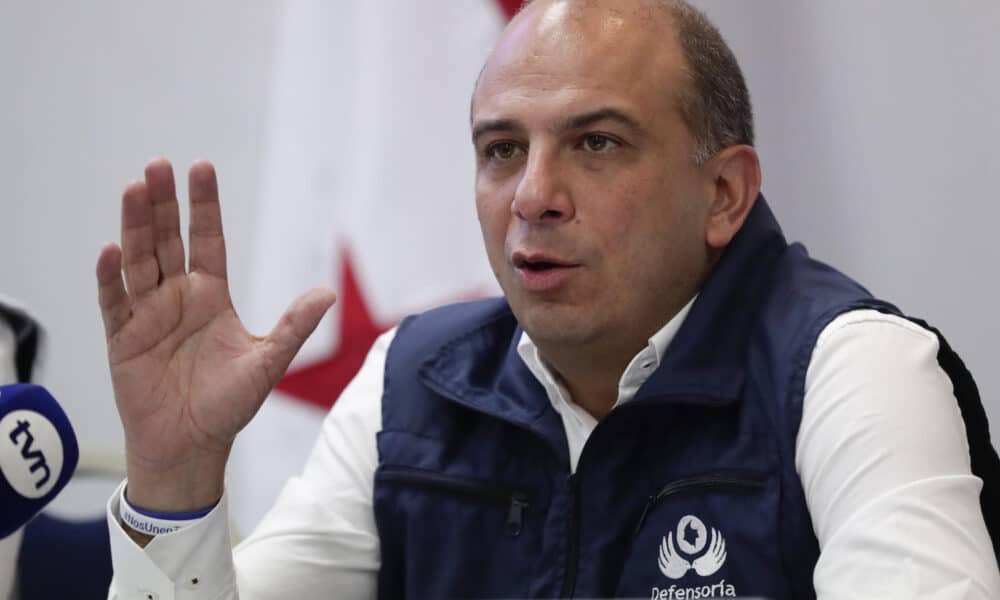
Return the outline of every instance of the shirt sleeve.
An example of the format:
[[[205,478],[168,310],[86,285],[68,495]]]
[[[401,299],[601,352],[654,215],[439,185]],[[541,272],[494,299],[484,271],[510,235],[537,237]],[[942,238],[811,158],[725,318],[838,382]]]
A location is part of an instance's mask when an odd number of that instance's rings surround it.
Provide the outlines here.
[[[301,474],[288,480],[276,502],[252,534],[230,553],[226,496],[211,513],[197,523],[179,531],[154,538],[144,549],[132,542],[119,523],[117,496],[113,496],[108,507],[114,574],[108,600],[216,600],[229,599],[258,600],[329,597],[333,589],[339,599],[366,599],[375,597],[380,554],[373,510],[374,471],[377,465],[376,435],[381,429],[381,403],[386,352],[396,332],[392,330],[378,337],[358,374],[346,388],[326,418],[319,438]]]
[[[871,310],[858,310],[837,317],[819,336],[807,374],[803,411],[796,451],[796,463],[821,551],[813,576],[818,599],[902,598],[967,599],[1000,598],[1000,575],[980,506],[981,479],[972,475],[965,428],[949,378],[937,362],[939,343],[936,335],[905,319]]]

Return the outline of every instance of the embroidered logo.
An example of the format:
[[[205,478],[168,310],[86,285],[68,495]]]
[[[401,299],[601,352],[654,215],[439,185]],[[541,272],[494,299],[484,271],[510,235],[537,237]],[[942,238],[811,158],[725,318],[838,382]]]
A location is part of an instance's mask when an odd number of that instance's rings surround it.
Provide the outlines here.
[[[659,551],[658,565],[661,572],[670,579],[679,579],[692,569],[700,576],[707,577],[717,572],[725,562],[727,554],[725,539],[714,527],[710,531],[697,516],[687,515],[680,519],[675,532],[671,531],[663,538]],[[707,545],[708,550],[704,551]]]

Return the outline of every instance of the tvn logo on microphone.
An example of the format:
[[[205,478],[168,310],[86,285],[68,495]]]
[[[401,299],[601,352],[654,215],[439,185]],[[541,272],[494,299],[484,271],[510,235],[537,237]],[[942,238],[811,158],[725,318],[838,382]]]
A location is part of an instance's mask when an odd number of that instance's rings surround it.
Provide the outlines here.
[[[63,467],[63,449],[60,437],[54,425],[43,414],[30,410],[15,410],[4,415],[0,422],[0,471],[5,479],[15,491],[25,498],[34,499],[41,498],[50,492],[56,484]]]

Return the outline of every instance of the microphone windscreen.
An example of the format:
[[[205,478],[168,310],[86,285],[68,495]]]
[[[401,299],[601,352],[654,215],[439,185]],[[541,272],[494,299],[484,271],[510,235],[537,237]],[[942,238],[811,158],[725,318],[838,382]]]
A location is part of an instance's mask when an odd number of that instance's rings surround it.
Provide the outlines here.
[[[77,465],[79,453],[76,437],[65,413],[50,393],[43,387],[31,384],[0,385],[0,538],[4,538],[28,522],[54,498],[69,481]]]

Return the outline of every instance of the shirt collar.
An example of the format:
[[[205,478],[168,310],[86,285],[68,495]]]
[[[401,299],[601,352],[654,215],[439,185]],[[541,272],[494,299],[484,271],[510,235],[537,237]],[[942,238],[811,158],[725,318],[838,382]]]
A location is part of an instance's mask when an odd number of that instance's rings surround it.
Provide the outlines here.
[[[647,345],[634,356],[623,373],[618,385],[618,396],[615,406],[631,400],[641,386],[659,366],[668,348],[687,316],[697,296],[696,294],[681,310],[649,338]],[[563,413],[563,406],[572,402],[568,394],[558,377],[542,358],[537,347],[528,334],[524,331],[518,341],[517,349],[518,353],[530,371],[546,390],[550,401],[557,412]]]

